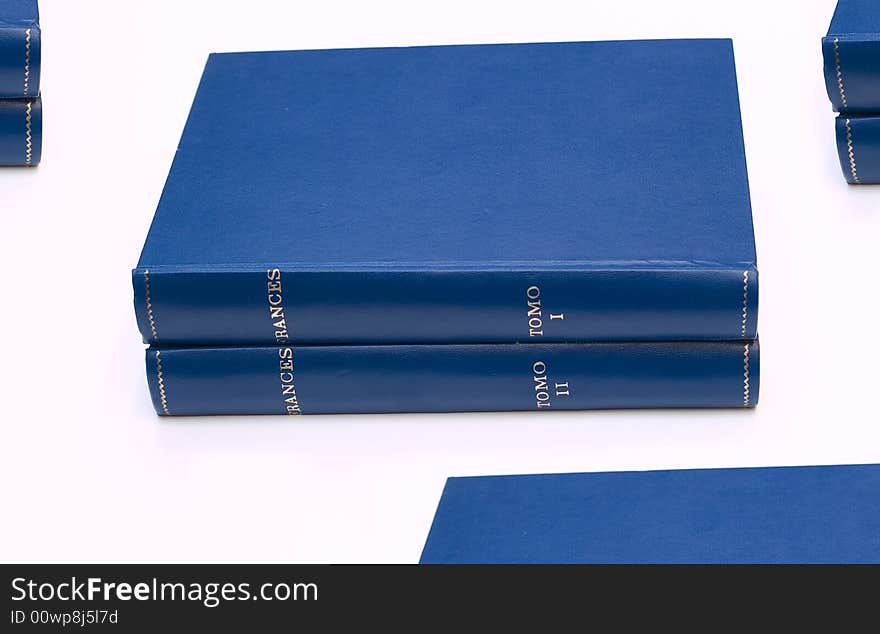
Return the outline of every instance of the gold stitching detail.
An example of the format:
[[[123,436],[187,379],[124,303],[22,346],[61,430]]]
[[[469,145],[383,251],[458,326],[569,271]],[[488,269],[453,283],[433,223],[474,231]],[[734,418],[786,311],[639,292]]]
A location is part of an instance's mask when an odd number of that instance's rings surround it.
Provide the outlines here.
[[[744,367],[743,400],[743,407],[749,407],[750,401],[750,393],[749,382],[750,378],[749,373],[749,360],[750,351],[749,353],[750,345],[745,343],[744,350],[744,362],[743,369]]]
[[[154,341],[158,341],[157,329],[152,308],[150,293],[149,270],[144,270],[145,294],[145,299],[149,324]]]
[[[746,338],[747,329],[748,307],[748,271],[743,271],[743,300],[742,315],[741,334],[742,338]]]
[[[851,173],[853,177],[853,182],[860,185],[860,181],[857,170],[854,152],[854,148],[851,125],[851,121],[848,117],[845,122],[847,141],[847,148]]]
[[[836,70],[837,82],[842,104],[844,110],[848,109],[847,101],[844,88],[842,71],[841,68],[841,63],[839,51],[839,39],[835,37],[834,44],[834,49]]]
[[[158,384],[163,413],[166,415],[171,415],[168,407],[161,364],[160,351],[156,351],[156,356],[157,374]]]
[[[29,70],[30,60],[31,38],[31,29],[26,29],[25,32],[26,39],[25,40],[25,56],[24,79],[24,95],[26,98],[29,94]]]
[[[32,165],[32,102],[28,101],[26,105],[26,134],[25,157],[25,164],[29,166]]]

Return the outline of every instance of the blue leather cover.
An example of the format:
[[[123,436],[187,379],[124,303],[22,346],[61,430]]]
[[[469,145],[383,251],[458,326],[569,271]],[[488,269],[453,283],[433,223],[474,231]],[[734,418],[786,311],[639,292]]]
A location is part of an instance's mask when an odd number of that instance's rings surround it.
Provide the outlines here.
[[[754,339],[757,331],[758,277],[732,46],[730,40],[677,40],[330,50],[211,55],[133,280],[138,324],[146,342],[164,344],[543,342],[605,340]]]
[[[0,166],[32,166],[40,163],[41,153],[42,129],[42,100],[38,97],[33,99],[0,100]]]
[[[837,116],[836,125],[836,135],[839,158],[844,175],[850,184],[880,184],[880,115],[874,116],[851,116],[842,114]]]
[[[453,478],[448,479],[420,561],[426,563],[880,563],[880,465],[691,470]]]
[[[147,374],[155,410],[161,415],[383,413],[526,410],[545,411],[573,409],[673,407],[752,407],[758,402],[759,350],[757,342],[522,344],[234,347],[150,348],[146,351]]]
[[[826,89],[835,111],[857,113],[880,112],[880,3],[875,0],[839,0],[827,35],[822,42]]]
[[[40,90],[41,34],[40,30],[38,8],[36,0],[0,0],[0,98],[22,98],[39,96]]]

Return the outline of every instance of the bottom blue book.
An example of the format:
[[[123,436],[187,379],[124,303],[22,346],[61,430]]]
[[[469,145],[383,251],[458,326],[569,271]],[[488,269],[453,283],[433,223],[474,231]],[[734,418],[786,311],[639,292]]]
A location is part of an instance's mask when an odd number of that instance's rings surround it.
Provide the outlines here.
[[[723,469],[448,478],[421,559],[421,563],[880,563],[880,465]]]
[[[29,99],[0,99],[0,166],[32,166],[40,163],[42,139],[42,102],[40,97]]]
[[[146,369],[154,407],[159,415],[298,414],[555,410],[621,408],[752,408],[758,401],[759,348],[756,342],[412,345],[149,348],[146,352]]]
[[[880,115],[872,116],[854,116],[842,114],[836,118],[836,135],[839,159],[846,180],[851,184],[880,184]]]

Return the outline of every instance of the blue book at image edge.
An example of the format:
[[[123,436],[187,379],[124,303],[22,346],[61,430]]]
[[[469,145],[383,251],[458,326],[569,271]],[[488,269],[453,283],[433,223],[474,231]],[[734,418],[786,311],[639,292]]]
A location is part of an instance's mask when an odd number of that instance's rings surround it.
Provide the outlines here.
[[[837,117],[835,126],[839,160],[846,180],[851,184],[880,184],[880,113],[876,116],[854,116],[841,114]]]
[[[758,275],[732,44],[728,39],[443,46],[216,54],[209,58],[133,280],[136,315],[145,342],[160,345],[320,344],[548,342],[644,340],[751,340],[757,336]]]
[[[0,99],[17,98],[29,98],[38,96],[40,91],[41,35],[37,0],[0,0]]]
[[[0,166],[35,166],[40,162],[41,156],[42,134],[42,102],[40,96],[32,99],[0,100]]]
[[[420,563],[865,563],[880,563],[880,465],[718,469],[448,478]]]
[[[880,112],[880,4],[875,0],[839,0],[826,37],[822,41],[826,89],[835,111],[840,112],[859,113]]]
[[[153,403],[159,415],[340,414],[417,412],[540,411],[623,408],[752,408],[759,399],[760,356],[758,342],[672,342],[656,343],[513,344],[324,346],[282,346],[150,348],[146,351],[146,370]]]

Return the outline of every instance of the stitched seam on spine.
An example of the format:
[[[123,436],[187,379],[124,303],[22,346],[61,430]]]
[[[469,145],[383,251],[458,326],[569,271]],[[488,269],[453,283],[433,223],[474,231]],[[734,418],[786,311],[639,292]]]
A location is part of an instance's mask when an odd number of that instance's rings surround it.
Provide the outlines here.
[[[748,310],[748,271],[743,271],[743,299],[742,312],[741,335],[742,339],[746,337],[747,330]]]
[[[836,70],[837,82],[842,104],[844,110],[848,109],[843,79],[839,49],[839,39],[835,37],[834,44],[834,50]]]
[[[145,294],[145,300],[149,324],[151,331],[154,340],[158,341],[158,336],[156,324],[151,303],[150,289],[149,270],[144,270]]]
[[[160,355],[160,351],[156,351],[157,379],[163,413],[166,415],[170,415],[170,411],[169,411],[165,389]]]
[[[750,344],[745,344],[744,348],[743,375],[744,380],[743,383],[743,407],[749,407],[750,403],[750,386],[749,388],[750,375],[749,364],[750,348]]]
[[[24,95],[25,97],[29,96],[29,85],[30,63],[31,35],[31,29],[25,29],[25,55],[24,78]]]
[[[850,169],[854,183],[860,184],[860,180],[858,174],[854,152],[854,148],[851,125],[851,121],[848,117],[845,121],[847,145],[847,150],[849,159]]]
[[[25,125],[26,129],[25,158],[25,164],[29,166],[32,165],[32,102],[28,101],[26,105],[26,112]]]

